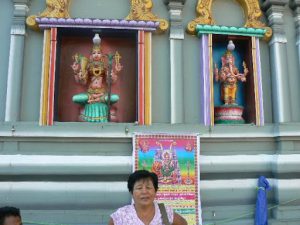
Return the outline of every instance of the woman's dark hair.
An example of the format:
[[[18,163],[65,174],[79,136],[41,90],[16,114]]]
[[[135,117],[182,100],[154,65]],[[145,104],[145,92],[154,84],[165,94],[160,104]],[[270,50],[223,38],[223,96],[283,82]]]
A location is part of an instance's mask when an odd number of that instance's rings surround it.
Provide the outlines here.
[[[129,192],[133,193],[133,188],[135,183],[140,180],[149,179],[149,177],[152,181],[154,187],[156,192],[158,189],[158,178],[156,174],[152,172],[150,172],[146,170],[137,170],[129,176],[127,183],[127,185]]]
[[[21,218],[20,210],[18,208],[6,206],[5,207],[1,207],[0,210],[0,225],[3,225],[6,218],[12,216]]]

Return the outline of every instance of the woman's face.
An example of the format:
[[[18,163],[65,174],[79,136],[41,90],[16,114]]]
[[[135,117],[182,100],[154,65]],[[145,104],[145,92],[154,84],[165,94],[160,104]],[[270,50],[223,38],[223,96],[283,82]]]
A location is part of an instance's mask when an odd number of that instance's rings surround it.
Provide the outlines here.
[[[152,181],[149,177],[148,179],[144,179],[136,181],[133,188],[133,193],[132,193],[135,204],[143,206],[145,206],[153,204],[154,198],[155,200],[156,192]]]
[[[22,222],[20,217],[18,216],[10,216],[6,217],[3,224],[6,225],[22,225]]]

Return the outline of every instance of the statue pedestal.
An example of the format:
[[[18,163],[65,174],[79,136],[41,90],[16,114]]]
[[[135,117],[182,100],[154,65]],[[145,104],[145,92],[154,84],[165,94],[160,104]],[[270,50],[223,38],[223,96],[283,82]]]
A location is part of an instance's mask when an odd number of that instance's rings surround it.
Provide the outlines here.
[[[242,116],[244,108],[240,106],[234,105],[222,105],[224,106],[215,107],[214,110],[215,120],[215,124],[244,124],[245,122]]]

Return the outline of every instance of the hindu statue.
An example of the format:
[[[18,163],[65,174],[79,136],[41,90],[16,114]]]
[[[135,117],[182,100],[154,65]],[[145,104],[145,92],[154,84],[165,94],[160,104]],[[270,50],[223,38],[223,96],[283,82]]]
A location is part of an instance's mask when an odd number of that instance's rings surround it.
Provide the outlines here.
[[[220,70],[220,72],[215,63],[214,75],[217,82],[219,81],[222,83],[221,92],[221,97],[225,104],[225,105],[232,104],[236,104],[236,100],[237,88],[238,81],[245,82],[246,82],[246,77],[248,73],[248,70],[244,61],[243,63],[244,73],[240,73],[238,69],[235,65],[235,59],[232,53],[233,49],[234,51],[235,46],[232,41],[233,40],[230,40],[225,53],[221,58],[222,64],[222,66]]]
[[[110,121],[111,105],[115,103],[119,100],[119,95],[111,93],[111,85],[117,81],[118,73],[123,69],[120,61],[121,55],[117,52],[114,54],[104,54],[101,49],[101,39],[97,33],[93,39],[93,46],[92,51],[89,57],[86,57],[78,53],[73,56],[74,61],[71,66],[74,72],[74,77],[76,82],[87,87],[87,92],[77,94],[73,96],[73,102],[84,106],[84,108],[81,113],[80,117],[83,121],[92,122],[106,122]]]
[[[246,77],[249,72],[245,62],[243,62],[243,73],[240,73],[238,69],[235,64],[235,58],[232,53],[235,48],[235,46],[232,40],[230,40],[227,46],[227,50],[221,58],[222,66],[220,71],[215,63],[214,70],[214,76],[216,82],[221,82],[221,99],[224,103],[224,105],[220,107],[215,107],[215,121],[222,123],[244,123],[242,117],[243,111],[243,107],[237,105],[236,99],[238,88],[238,82],[246,82]]]
[[[161,143],[160,142],[156,143],[161,147],[157,150],[155,155],[154,157],[154,161],[152,165],[152,169],[151,170],[156,173],[159,179],[159,182],[165,184],[180,184],[182,181],[181,175],[180,171],[177,157],[176,152],[173,148],[173,142],[168,149],[164,149]]]

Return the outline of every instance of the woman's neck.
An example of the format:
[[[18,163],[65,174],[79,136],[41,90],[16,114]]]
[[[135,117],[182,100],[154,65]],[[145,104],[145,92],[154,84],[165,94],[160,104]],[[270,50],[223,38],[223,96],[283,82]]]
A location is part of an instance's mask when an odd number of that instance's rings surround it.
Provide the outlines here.
[[[139,218],[145,225],[150,224],[150,223],[154,217],[155,213],[155,207],[153,202],[152,204],[148,205],[140,205],[134,204],[134,205],[137,215]]]

